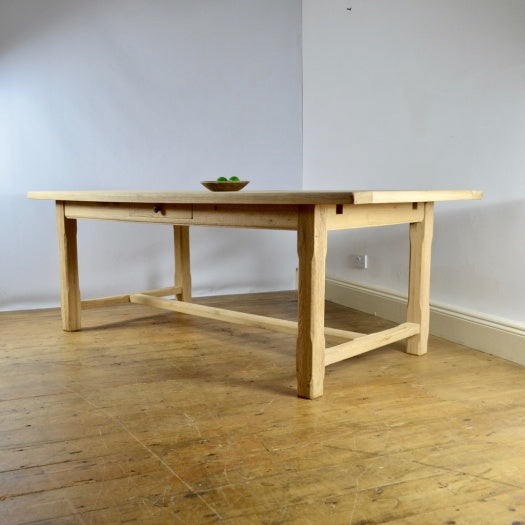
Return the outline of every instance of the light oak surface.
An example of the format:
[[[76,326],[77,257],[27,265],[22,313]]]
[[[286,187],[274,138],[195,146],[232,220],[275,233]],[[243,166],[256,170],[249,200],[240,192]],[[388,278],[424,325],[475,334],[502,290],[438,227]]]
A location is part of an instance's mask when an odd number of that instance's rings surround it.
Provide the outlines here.
[[[188,226],[181,226],[173,225],[174,235],[174,258],[175,262],[174,277],[175,287],[181,290],[175,293],[176,298],[180,301],[191,301],[192,296],[191,281],[190,254],[190,235]]]
[[[426,354],[429,331],[430,308],[429,310],[430,291],[431,250],[433,233],[434,209],[434,203],[425,203],[423,221],[411,223],[409,227],[410,250],[409,267],[409,279],[407,313],[407,321],[418,324],[419,330],[417,335],[408,339],[407,344],[407,352],[416,355]]]
[[[325,339],[324,332],[325,322],[324,318],[325,290],[325,264],[327,245],[326,212],[324,207],[306,206],[301,208],[298,221],[297,248],[299,264],[298,273],[298,329],[296,350],[297,392],[299,396],[311,399],[322,396],[325,371]]]
[[[191,274],[189,226],[199,225],[244,228],[288,229],[297,230],[298,275],[298,310],[296,356],[297,396],[313,399],[322,395],[326,366],[380,347],[403,338],[407,338],[407,353],[422,355],[427,352],[431,250],[435,201],[480,199],[481,191],[387,191],[343,192],[276,191],[270,192],[143,192],[121,191],[29,192],[28,198],[55,200],[59,246],[63,330],[74,331],[81,329],[81,306],[77,256],[76,219],[119,220],[173,225],[174,257],[175,261],[174,292],[177,302],[157,298],[160,294],[127,294],[94,300],[91,304],[102,305],[128,301],[216,319],[220,317],[231,322],[282,329],[283,323],[275,319],[262,320],[251,316],[243,316],[237,312],[219,312],[191,305]],[[324,316],[325,270],[328,231],[335,230],[392,225],[409,224],[410,241],[409,296],[406,322],[394,330],[367,336],[356,341],[344,340],[337,349],[326,352]]]
[[[117,304],[130,303],[130,297],[135,294],[131,293],[126,294],[121,294],[112,296],[108,296],[101,298],[89,299],[81,301],[81,309],[94,308],[117,305]],[[182,287],[172,286],[174,287],[167,287],[156,289],[148,290],[141,292],[135,292],[138,293],[143,293],[155,297],[162,297],[170,295],[174,295],[176,296],[181,295],[183,291]]]
[[[325,366],[329,365],[390,344],[405,339],[412,338],[420,334],[420,324],[407,322],[392,328],[356,338],[325,350]]]
[[[81,307],[79,283],[78,261],[77,248],[77,224],[76,220],[68,219],[65,214],[65,204],[62,202],[56,202],[56,224],[59,249],[61,304],[62,306],[62,325],[64,330],[69,331],[74,331],[80,329],[81,323]]]
[[[430,202],[443,201],[466,200],[473,200],[482,199],[483,193],[478,190],[412,190],[404,191],[400,190],[390,191],[362,191],[354,192],[354,204],[370,204],[412,202]]]
[[[0,313],[0,524],[195,524],[206,523],[249,524],[319,524],[508,525],[525,523],[525,368],[431,336],[428,353],[418,358],[406,354],[400,342],[326,368],[325,395],[312,402],[295,397],[295,336],[130,304],[83,311],[83,331],[62,332],[59,310]],[[293,321],[298,317],[295,293],[193,299],[203,305]],[[325,323],[338,329],[370,333],[394,327],[391,323],[327,302]]]
[[[57,200],[87,202],[112,202],[157,203],[217,203],[240,204],[339,204],[352,203],[359,204],[417,202],[482,199],[482,191],[467,190],[379,191],[257,191],[221,192],[199,191],[116,191],[31,191],[26,195],[31,199]]]

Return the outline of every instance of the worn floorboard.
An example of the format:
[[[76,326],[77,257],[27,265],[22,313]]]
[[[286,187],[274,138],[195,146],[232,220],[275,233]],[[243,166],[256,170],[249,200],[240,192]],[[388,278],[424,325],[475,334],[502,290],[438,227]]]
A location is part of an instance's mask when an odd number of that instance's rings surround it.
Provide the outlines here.
[[[74,333],[62,332],[59,310],[0,313],[0,524],[218,523],[233,524],[481,524],[524,525],[525,521],[525,368],[441,339],[431,338],[428,355],[416,357],[403,353],[403,342],[327,367],[324,396],[311,402],[295,396],[295,340],[291,336],[133,305],[83,311],[83,331]],[[199,299],[201,303],[294,320],[297,306],[293,292]],[[386,321],[327,302],[325,315],[329,326],[368,333],[392,326]]]

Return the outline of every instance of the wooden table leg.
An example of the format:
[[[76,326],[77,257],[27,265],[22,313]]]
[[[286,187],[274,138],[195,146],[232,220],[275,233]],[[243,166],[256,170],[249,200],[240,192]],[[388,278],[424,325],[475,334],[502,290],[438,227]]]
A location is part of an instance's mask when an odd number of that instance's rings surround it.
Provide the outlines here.
[[[406,351],[411,354],[422,355],[426,353],[429,333],[429,316],[431,252],[433,230],[434,202],[428,202],[420,205],[424,205],[424,214],[423,221],[410,224],[410,249],[409,284],[407,314],[407,321],[420,324],[420,334],[408,338]]]
[[[322,396],[325,370],[325,339],[324,335],[325,287],[325,264],[327,245],[327,233],[325,211],[323,206],[301,206],[299,211],[298,230],[298,249],[299,267],[298,290],[298,332],[296,353],[297,387],[298,396],[311,399]]]
[[[190,262],[189,230],[189,226],[182,226],[174,225],[175,272],[175,286],[181,288],[182,292],[176,294],[177,299],[182,301],[191,302],[192,298]]]
[[[61,293],[61,303],[62,323],[64,331],[75,331],[81,329],[81,314],[77,249],[77,223],[76,219],[68,219],[65,215],[65,203],[57,200],[56,205],[56,216],[59,250]]]

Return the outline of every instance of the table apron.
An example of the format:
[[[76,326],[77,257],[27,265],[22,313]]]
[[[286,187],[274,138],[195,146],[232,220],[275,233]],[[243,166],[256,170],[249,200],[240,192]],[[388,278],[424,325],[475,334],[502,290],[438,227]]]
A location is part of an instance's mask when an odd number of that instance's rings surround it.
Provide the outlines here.
[[[326,206],[326,221],[328,230],[343,230],[357,228],[383,226],[399,224],[405,224],[422,222],[424,214],[424,203],[390,203],[386,204],[368,204],[358,205],[350,204],[330,206]]]
[[[193,204],[115,203],[85,202],[65,202],[65,214],[68,219],[88,219],[148,223],[167,224],[254,228],[285,230],[297,230],[298,210],[297,205],[255,205]]]
[[[297,230],[299,205],[258,205],[198,204],[134,203],[76,202],[65,202],[65,217],[72,219],[88,219],[148,223],[254,228],[285,230]],[[390,204],[338,205],[317,205],[325,209],[327,230],[339,230],[421,222],[423,218],[423,203],[388,203]]]

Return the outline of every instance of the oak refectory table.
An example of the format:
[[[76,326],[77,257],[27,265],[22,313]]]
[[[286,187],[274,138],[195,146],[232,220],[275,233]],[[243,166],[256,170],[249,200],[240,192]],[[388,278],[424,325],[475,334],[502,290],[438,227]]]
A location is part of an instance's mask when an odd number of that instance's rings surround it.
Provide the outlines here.
[[[297,335],[296,354],[297,396],[313,399],[323,394],[324,371],[326,366],[403,339],[407,340],[406,353],[417,355],[426,354],[429,329],[429,292],[434,202],[439,201],[481,199],[482,192],[463,190],[440,191],[250,191],[228,192],[188,191],[40,191],[27,193],[29,198],[55,200],[59,247],[62,321],[64,331],[75,331],[81,328],[81,308],[131,302],[241,324],[254,326]],[[227,227],[296,230],[299,266],[298,289],[298,322],[284,320],[200,305],[191,302],[189,227],[194,225]],[[406,322],[381,332],[366,334],[324,327],[325,265],[328,231],[409,223],[410,252],[408,298]],[[172,225],[174,233],[175,265],[175,285],[160,289],[84,301],[80,299],[77,253],[77,219],[111,220]],[[336,342],[335,346],[325,347],[325,337]]]

